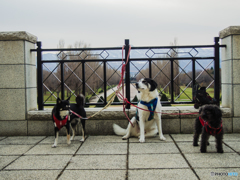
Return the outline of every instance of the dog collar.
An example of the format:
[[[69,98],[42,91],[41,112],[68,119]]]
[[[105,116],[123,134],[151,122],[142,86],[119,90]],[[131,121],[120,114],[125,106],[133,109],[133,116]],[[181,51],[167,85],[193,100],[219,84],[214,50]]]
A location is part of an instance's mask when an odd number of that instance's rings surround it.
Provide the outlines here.
[[[156,108],[158,100],[158,98],[156,98],[150,101],[151,102],[139,101],[139,102],[144,105],[147,106],[148,109],[150,113],[148,120],[148,121],[152,120],[154,116],[154,112]],[[136,115],[136,119],[139,120],[138,114],[138,110],[137,108]]]
[[[66,124],[68,120],[68,116],[67,116],[62,120],[57,119],[55,115],[53,113],[53,118],[55,123],[59,130],[65,125],[66,125]]]

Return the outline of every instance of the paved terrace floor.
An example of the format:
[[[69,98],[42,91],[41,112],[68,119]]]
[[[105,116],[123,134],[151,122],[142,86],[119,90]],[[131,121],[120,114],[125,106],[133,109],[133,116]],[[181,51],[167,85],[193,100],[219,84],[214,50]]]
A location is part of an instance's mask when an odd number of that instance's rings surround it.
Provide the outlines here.
[[[224,137],[223,154],[216,153],[214,138],[210,137],[210,145],[207,149],[208,153],[201,154],[198,147],[193,147],[192,142],[193,134],[165,134],[166,142],[159,141],[158,137],[154,138],[148,138],[145,143],[139,143],[136,137],[128,140],[123,140],[118,136],[89,136],[84,143],[79,142],[81,136],[77,136],[70,146],[66,145],[66,137],[62,135],[59,139],[59,144],[57,148],[50,148],[54,140],[54,136],[38,136],[0,137],[0,179],[19,179],[42,179],[64,179],[79,179],[83,180],[100,179],[127,179],[131,180],[150,179],[208,179],[240,179],[240,134],[225,134]]]

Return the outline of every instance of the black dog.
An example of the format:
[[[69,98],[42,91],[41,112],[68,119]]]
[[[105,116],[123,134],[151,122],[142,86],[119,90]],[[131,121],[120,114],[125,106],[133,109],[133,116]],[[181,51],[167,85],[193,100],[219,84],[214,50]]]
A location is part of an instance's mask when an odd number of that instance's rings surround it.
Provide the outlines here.
[[[198,146],[199,135],[202,133],[201,140],[201,144],[200,151],[205,154],[207,147],[208,144],[209,146],[209,142],[208,142],[210,135],[211,135],[215,136],[216,140],[216,144],[217,152],[219,153],[223,153],[222,142],[223,136],[222,117],[222,112],[217,105],[206,105],[202,107],[199,112],[200,115],[197,119],[196,117],[195,126],[195,130],[193,142],[193,146]]]
[[[84,109],[84,96],[79,94],[76,98],[76,103],[78,104],[70,104],[69,101],[70,97],[66,100],[57,99],[57,102],[52,111],[52,117],[55,128],[55,139],[54,143],[51,147],[56,147],[58,142],[59,130],[64,126],[66,127],[67,133],[67,144],[70,144],[72,139],[74,139],[75,135],[76,128],[79,122],[81,121],[82,127],[82,139],[79,141],[84,141],[85,139],[85,121],[86,113]],[[77,116],[71,113],[70,110],[76,113],[82,117],[81,119]],[[70,140],[70,137],[70,126],[72,130],[72,136]]]
[[[201,87],[199,90],[199,85],[195,85],[193,91],[193,99],[195,103],[194,106],[194,108],[198,109],[199,107],[204,105],[207,104],[216,104],[217,106],[217,102],[216,99],[212,98],[206,91],[206,87]]]

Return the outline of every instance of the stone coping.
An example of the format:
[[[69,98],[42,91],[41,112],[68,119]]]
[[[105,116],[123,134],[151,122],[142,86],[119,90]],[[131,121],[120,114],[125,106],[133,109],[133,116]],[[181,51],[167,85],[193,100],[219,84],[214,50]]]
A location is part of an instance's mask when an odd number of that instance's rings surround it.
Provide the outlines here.
[[[34,43],[38,42],[37,41],[37,37],[25,31],[10,31],[8,32],[0,32],[0,41],[12,41],[23,40],[28,41]]]
[[[162,118],[166,119],[187,118],[195,118],[199,115],[197,114],[184,114],[187,113],[196,113],[200,110],[198,110],[191,106],[184,106],[180,107],[163,107],[162,110]],[[122,110],[122,108],[117,108],[111,107],[109,108],[104,110],[89,120],[105,120],[120,119],[124,119],[126,118]],[[51,120],[51,109],[47,109],[45,110],[33,110],[28,112],[27,117],[28,120]],[[87,117],[92,115],[102,109],[100,108],[85,108],[85,109],[87,113]],[[232,117],[230,108],[221,108],[221,109],[223,113],[223,117],[227,118],[228,117]],[[126,110],[127,113],[130,118],[134,116],[136,111],[136,108],[131,108],[130,110]]]
[[[225,30],[220,31],[219,35],[220,39],[222,39],[228,36],[233,35],[240,35],[240,26],[230,26],[224,29]]]

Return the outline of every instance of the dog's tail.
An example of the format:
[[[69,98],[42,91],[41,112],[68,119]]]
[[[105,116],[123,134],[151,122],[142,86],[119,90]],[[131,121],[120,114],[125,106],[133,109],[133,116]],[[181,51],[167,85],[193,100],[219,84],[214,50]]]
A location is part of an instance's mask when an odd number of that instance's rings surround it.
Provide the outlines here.
[[[85,97],[81,94],[79,95],[77,95],[76,100],[77,105],[80,106],[84,106],[85,102]]]
[[[121,135],[122,136],[126,134],[127,132],[127,130],[122,128],[116,124],[113,124],[113,129],[116,135]]]

